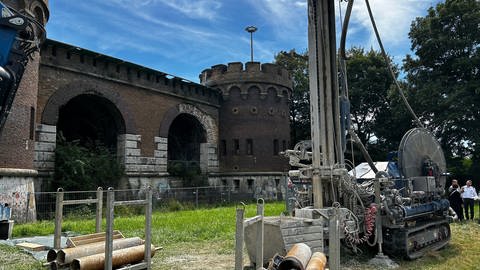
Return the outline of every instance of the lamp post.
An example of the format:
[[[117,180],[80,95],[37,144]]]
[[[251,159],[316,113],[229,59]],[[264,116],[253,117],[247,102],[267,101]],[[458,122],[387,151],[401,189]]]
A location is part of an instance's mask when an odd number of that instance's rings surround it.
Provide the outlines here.
[[[250,33],[250,41],[251,57],[251,62],[253,62],[253,34],[256,30],[257,32],[257,27],[253,26],[248,26],[245,28],[245,32],[246,31]]]

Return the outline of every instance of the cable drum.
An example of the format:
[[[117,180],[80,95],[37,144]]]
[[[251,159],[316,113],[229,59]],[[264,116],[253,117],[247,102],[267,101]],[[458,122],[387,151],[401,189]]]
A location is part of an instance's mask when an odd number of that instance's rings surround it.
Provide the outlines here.
[[[404,135],[400,143],[398,153],[399,158],[398,163],[400,170],[405,178],[408,178],[422,176],[426,176],[424,172],[424,163],[427,161],[431,161],[436,169],[436,176],[439,186],[445,187],[446,179],[445,173],[446,171],[446,163],[443,151],[439,143],[431,132],[423,128],[413,128]]]

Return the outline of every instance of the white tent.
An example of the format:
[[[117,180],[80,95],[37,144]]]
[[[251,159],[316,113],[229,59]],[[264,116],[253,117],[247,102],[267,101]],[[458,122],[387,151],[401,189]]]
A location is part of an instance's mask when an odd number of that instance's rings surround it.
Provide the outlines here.
[[[355,169],[350,170],[349,173],[350,175],[355,177],[357,179],[363,179],[365,180],[370,179],[374,179],[375,177],[375,172],[372,170],[367,162],[363,162],[355,167]],[[374,162],[375,167],[379,170],[377,171],[383,171],[387,172],[387,168],[388,162]]]

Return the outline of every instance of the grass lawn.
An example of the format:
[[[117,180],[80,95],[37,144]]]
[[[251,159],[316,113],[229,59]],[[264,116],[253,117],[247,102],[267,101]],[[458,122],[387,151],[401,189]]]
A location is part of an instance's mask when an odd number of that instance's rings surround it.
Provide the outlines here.
[[[180,211],[174,212],[155,212],[152,219],[152,241],[154,245],[164,247],[153,258],[153,269],[233,269],[234,259],[235,207],[220,207],[218,208]],[[414,261],[398,261],[402,269],[469,269],[480,269],[480,225],[475,222],[460,224],[452,224],[452,240],[447,247],[439,251],[433,252],[424,257]],[[41,264],[18,249],[6,246],[0,244],[0,269],[42,269]],[[116,213],[114,227],[119,230],[127,237],[138,236],[144,238],[144,217],[128,214]],[[28,224],[14,225],[14,237],[52,234],[54,227],[53,222],[38,222]],[[66,219],[63,224],[63,231],[72,231],[85,234],[94,232],[94,219]],[[345,256],[341,258],[346,260],[344,269],[374,269],[365,264],[366,256]],[[284,211],[284,203],[268,203],[265,207],[265,214],[275,216]],[[255,204],[247,205],[246,212],[247,217],[255,215]],[[244,262],[249,263],[246,257]]]

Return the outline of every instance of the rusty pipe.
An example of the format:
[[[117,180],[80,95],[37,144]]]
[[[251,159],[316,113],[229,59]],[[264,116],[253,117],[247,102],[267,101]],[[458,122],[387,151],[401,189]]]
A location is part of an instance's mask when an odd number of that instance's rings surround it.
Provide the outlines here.
[[[312,254],[311,250],[309,246],[303,243],[294,244],[287,254],[282,262],[278,265],[278,270],[306,270],[306,267],[310,259]]]
[[[112,264],[113,268],[117,268],[124,265],[140,262],[144,259],[145,245],[141,245],[122,249],[114,250],[112,256]],[[104,269],[105,257],[104,253],[97,254],[88,256],[74,259],[70,266],[72,270],[100,270]],[[151,246],[152,258],[156,250],[152,244]]]
[[[53,249],[50,249],[47,254],[47,262],[51,262],[56,260],[57,256],[57,250]]]
[[[320,252],[315,252],[311,257],[306,268],[306,270],[324,270],[327,262],[327,259],[325,254]]]
[[[57,251],[57,262],[60,264],[67,264],[71,263],[74,259],[100,253],[104,253],[105,249],[105,242],[97,242],[99,243],[94,243],[82,245],[77,247],[68,248]],[[113,250],[126,248],[141,245],[145,242],[141,238],[137,237],[130,238],[118,239],[113,240]]]

